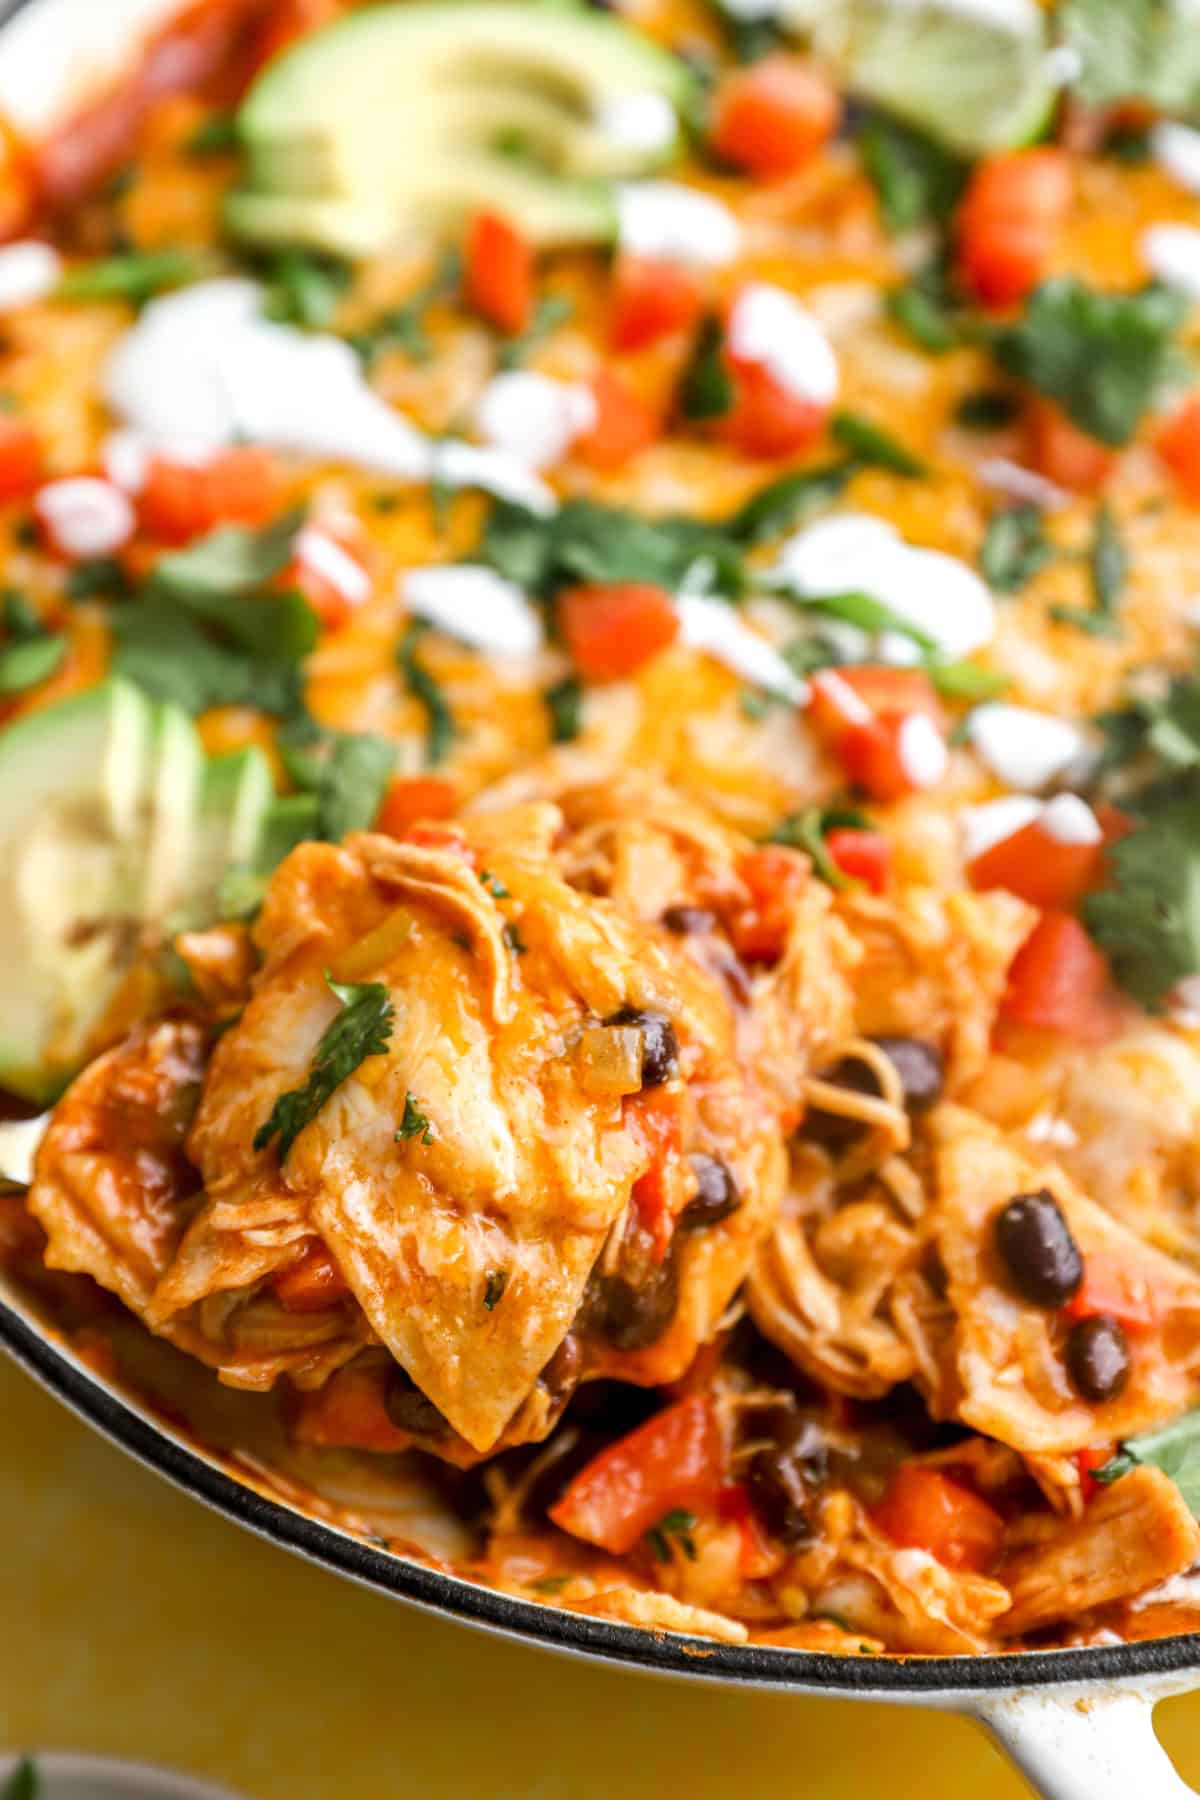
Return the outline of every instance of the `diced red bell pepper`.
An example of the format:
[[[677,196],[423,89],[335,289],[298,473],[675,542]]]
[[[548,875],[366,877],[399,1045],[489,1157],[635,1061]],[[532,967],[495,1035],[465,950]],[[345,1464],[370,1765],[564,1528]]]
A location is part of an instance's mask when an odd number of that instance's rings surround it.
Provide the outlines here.
[[[699,277],[691,270],[678,264],[621,254],[616,261],[613,283],[610,341],[618,351],[636,351],[654,344],[663,338],[689,329],[698,320],[704,305],[704,289]]]
[[[626,1100],[623,1110],[624,1123],[649,1155],[649,1165],[633,1184],[631,1199],[635,1220],[651,1236],[656,1255],[661,1259],[672,1240],[676,1220],[692,1196],[693,1181],[689,1180],[689,1166],[683,1152],[682,1094],[675,1088],[660,1086],[645,1089]]]
[[[808,715],[851,781],[880,801],[893,801],[932,785],[941,775],[944,758],[943,719],[933,685],[923,672],[880,667],[825,670],[813,677]],[[912,722],[919,719],[928,742],[914,745]]]
[[[791,926],[796,899],[809,880],[806,863],[793,852],[781,846],[765,845],[746,854],[739,860],[738,873],[749,894],[748,904],[734,912],[728,921],[730,935],[739,956],[747,962],[775,963],[783,953]]]
[[[1119,1019],[1118,1006],[1111,992],[1107,961],[1078,920],[1068,913],[1054,910],[1044,912],[1010,965],[1006,991],[1000,1006],[1001,1018],[1009,1023],[1063,1034],[1078,1041],[1095,1042],[1111,1035]]]
[[[341,11],[341,0],[274,0],[267,17],[254,36],[250,64],[253,69],[259,68],[300,38],[311,34],[338,17]]]
[[[162,456],[152,457],[138,502],[142,530],[163,544],[179,545],[228,523],[252,527],[263,526],[282,510],[285,495],[282,474],[272,453],[259,447],[247,446],[223,450],[208,461],[196,465],[173,462]]]
[[[584,584],[564,591],[558,598],[558,620],[566,646],[580,674],[587,680],[600,682],[629,676],[678,637],[679,620],[672,598],[664,589],[649,583]]]
[[[533,247],[516,227],[496,213],[482,212],[475,215],[468,228],[465,255],[465,290],[468,303],[475,312],[505,334],[514,335],[525,329],[532,315],[535,295],[535,263]]]
[[[711,136],[712,148],[720,158],[763,180],[789,176],[809,161],[836,132],[841,110],[839,95],[826,76],[802,58],[778,52],[727,76],[717,92]]]
[[[619,469],[658,438],[660,427],[656,414],[620,376],[607,369],[601,369],[591,384],[596,409],[594,423],[575,441],[575,454],[594,467],[605,472]]]
[[[1036,819],[984,851],[970,864],[968,873],[973,886],[978,890],[1005,889],[1039,908],[1068,911],[1077,906],[1082,897],[1098,885],[1103,875],[1105,848],[1103,840],[1090,844],[1060,842]]]
[[[715,1412],[706,1396],[691,1396],[657,1413],[637,1429],[601,1452],[575,1476],[548,1515],[560,1528],[615,1555],[626,1555],[665,1514],[680,1508],[703,1508],[713,1503],[722,1483],[723,1443]]]
[[[1025,421],[1029,460],[1036,471],[1059,487],[1081,494],[1095,494],[1103,488],[1116,466],[1117,454],[1077,427],[1056,403],[1034,395],[1027,403]]]
[[[960,268],[966,285],[986,304],[1005,307],[1021,301],[1048,273],[1061,234],[1069,216],[1074,188],[1069,154],[1060,148],[1045,147],[1005,152],[986,159],[976,167],[957,219]]]
[[[349,1292],[348,1285],[324,1243],[314,1242],[298,1261],[286,1268],[272,1283],[272,1290],[282,1306],[291,1313],[305,1314],[324,1311],[338,1304]]]
[[[1075,1320],[1099,1314],[1115,1317],[1129,1332],[1136,1334],[1156,1330],[1162,1321],[1162,1296],[1152,1279],[1134,1265],[1125,1264],[1111,1254],[1092,1250],[1084,1258],[1084,1277],[1080,1287],[1063,1309],[1067,1316]]]
[[[773,1573],[779,1565],[780,1557],[772,1548],[759,1523],[745,1485],[741,1483],[731,1483],[721,1487],[717,1503],[718,1516],[727,1523],[736,1524],[740,1532],[739,1572],[745,1580],[756,1580]]]
[[[33,426],[26,420],[16,415],[0,411],[0,505],[27,499],[39,485],[42,472],[42,454],[40,442]]]
[[[1170,416],[1157,435],[1155,443],[1159,456],[1170,470],[1181,493],[1191,505],[1200,506],[1200,398],[1192,398]]]
[[[1005,1528],[999,1514],[970,1489],[936,1469],[905,1462],[895,1470],[884,1496],[871,1511],[875,1524],[896,1544],[925,1551],[949,1568],[984,1572],[996,1562]]]
[[[886,891],[891,878],[891,845],[882,833],[862,828],[836,827],[826,833],[824,843],[829,856],[841,873],[852,879],[863,882],[873,893],[880,894]]]
[[[412,829],[419,821],[443,819],[452,816],[457,804],[457,791],[453,783],[445,778],[433,776],[395,777],[388,785],[374,828],[378,832],[400,839],[411,839]]]
[[[748,458],[776,459],[797,454],[815,444],[825,432],[831,410],[827,404],[793,392],[779,382],[765,364],[729,357],[727,361],[733,378],[734,396],[732,408],[717,421],[717,435]]]
[[[846,728],[865,722],[870,713],[924,713],[940,726],[944,719],[936,690],[924,670],[866,664],[820,671],[812,677],[808,719],[828,742],[834,743]]]

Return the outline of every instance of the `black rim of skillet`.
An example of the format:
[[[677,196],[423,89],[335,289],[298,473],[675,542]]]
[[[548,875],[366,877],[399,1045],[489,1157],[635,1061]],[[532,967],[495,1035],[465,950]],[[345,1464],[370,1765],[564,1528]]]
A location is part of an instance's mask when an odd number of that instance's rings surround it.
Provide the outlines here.
[[[547,1648],[654,1672],[780,1690],[803,1689],[901,1699],[950,1692],[981,1695],[1031,1687],[1119,1681],[1200,1669],[1200,1633],[1105,1647],[987,1656],[913,1658],[840,1656],[752,1645],[729,1645],[650,1631],[569,1612],[486,1588],[381,1550],[250,1489],[160,1428],[81,1368],[14,1309],[0,1301],[0,1342],[23,1368],[106,1437],[195,1498],[262,1537],[336,1573],[445,1617]]]
[[[564,1611],[488,1589],[382,1551],[251,1490],[146,1420],[139,1412],[83,1372],[14,1310],[0,1301],[0,1342],[31,1375],[114,1443],[194,1497],[271,1542],[350,1579],[454,1620],[552,1649],[655,1672],[761,1687],[917,1697],[947,1690],[976,1693],[1167,1675],[1200,1667],[1200,1633],[1114,1646],[1002,1656],[913,1658],[837,1656],[751,1645],[729,1645],[648,1631]],[[24,7],[35,0],[0,0],[0,26]]]

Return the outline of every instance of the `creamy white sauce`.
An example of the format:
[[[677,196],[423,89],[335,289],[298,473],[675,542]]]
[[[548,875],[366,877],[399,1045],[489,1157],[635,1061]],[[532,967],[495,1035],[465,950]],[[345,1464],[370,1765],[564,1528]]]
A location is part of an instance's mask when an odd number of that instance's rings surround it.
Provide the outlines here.
[[[733,213],[719,200],[703,191],[670,181],[642,181],[622,185],[618,191],[618,236],[621,248],[635,256],[700,266],[721,266],[736,260],[741,248],[741,229]]]
[[[649,91],[617,96],[604,103],[597,120],[599,130],[615,147],[635,155],[652,157],[668,151],[678,135],[678,123],[674,106],[663,94]]]
[[[0,248],[0,313],[41,300],[53,293],[61,278],[63,261],[51,246],[35,240],[23,240]]]
[[[909,546],[888,522],[869,514],[843,514],[818,522],[797,534],[783,546],[774,574],[800,595],[814,597],[849,591],[863,591],[929,636],[946,656],[964,656],[988,643],[994,634],[995,610],[991,595],[977,573],[962,561],[945,553]]]
[[[152,302],[112,353],[105,374],[105,395],[115,414],[152,449],[187,442],[198,456],[244,440],[311,459],[337,461],[403,481],[424,482],[437,475],[454,485],[476,485],[544,512],[553,510],[553,495],[526,468],[495,452],[481,453],[475,445],[434,444],[372,391],[351,348],[333,336],[305,332],[267,320],[261,314],[261,289],[254,282],[231,279],[201,283]]]
[[[967,718],[968,740],[991,772],[1009,788],[1024,792],[1037,791],[1064,772],[1081,756],[1086,743],[1079,729],[1071,723],[1033,709],[1001,702],[992,702],[976,707]]]
[[[483,390],[474,416],[477,429],[488,444],[533,470],[549,469],[561,461],[577,437],[594,427],[597,412],[594,394],[586,384],[558,380],[534,371],[515,371],[496,375]]]
[[[1163,121],[1154,127],[1150,137],[1151,153],[1158,164],[1168,175],[1189,192],[1200,196],[1200,131],[1175,122]]]
[[[540,617],[517,586],[482,565],[463,564],[412,570],[402,578],[402,597],[410,610],[446,633],[479,650],[499,655],[531,656],[542,646],[543,632]]]
[[[135,67],[139,46],[153,31],[181,12],[181,0],[38,0],[0,28],[0,111],[25,134],[41,135],[126,70]]]
[[[752,282],[741,291],[730,313],[727,335],[728,352],[737,359],[762,365],[781,388],[798,398],[819,405],[831,405],[838,393],[839,375],[835,352],[821,324],[795,297],[783,289],[767,283]]]
[[[1143,259],[1149,271],[1160,280],[1186,294],[1194,300],[1200,299],[1200,228],[1179,224],[1159,224],[1151,227],[1142,233],[1140,244]]]
[[[743,679],[797,705],[803,704],[808,696],[808,684],[794,672],[772,645],[748,626],[733,607],[724,601],[700,596],[684,595],[677,600],[681,642],[693,649],[707,653]]]
[[[997,844],[1003,841],[1039,818],[1041,811],[1041,804],[1031,796],[1015,795],[964,808],[959,818],[965,862],[971,863]]]
[[[112,555],[126,544],[133,535],[136,524],[134,510],[126,494],[108,481],[94,477],[73,477],[52,482],[39,489],[33,500],[34,512],[55,547],[67,557],[78,560]]]

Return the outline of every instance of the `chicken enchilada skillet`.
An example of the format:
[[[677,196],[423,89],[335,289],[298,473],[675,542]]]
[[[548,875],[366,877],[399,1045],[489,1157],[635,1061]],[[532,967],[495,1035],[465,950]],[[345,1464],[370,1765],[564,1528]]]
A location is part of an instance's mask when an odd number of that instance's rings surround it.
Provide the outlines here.
[[[861,1656],[1092,1645],[1192,1630],[1200,1618],[1200,1189],[1200,687],[1194,674],[1199,586],[1200,69],[1189,22],[1170,10],[1123,36],[1102,4],[723,7],[673,0],[612,12],[508,0],[215,0],[147,11],[138,72],[105,70],[103,45],[79,46],[71,103],[51,117],[28,80],[45,43],[11,26],[0,61],[0,835],[0,1057],[4,1264],[86,1361],[133,1386],[147,1355],[163,1359],[177,1417],[228,1388],[274,1436],[280,1481],[434,1485],[456,1528],[449,1566],[511,1594],[656,1629]]]

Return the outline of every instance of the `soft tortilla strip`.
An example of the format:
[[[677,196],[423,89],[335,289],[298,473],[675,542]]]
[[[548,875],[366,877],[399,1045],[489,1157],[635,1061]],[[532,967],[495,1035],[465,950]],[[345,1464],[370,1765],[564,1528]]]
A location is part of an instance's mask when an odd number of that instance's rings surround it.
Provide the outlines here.
[[[1054,1163],[1035,1161],[979,1116],[957,1107],[942,1107],[934,1117],[937,1193],[933,1232],[946,1276],[946,1297],[958,1321],[943,1349],[950,1361],[956,1416],[972,1427],[1025,1453],[1059,1454],[1132,1435],[1183,1411],[1194,1394],[1200,1370],[1200,1277],[1155,1250],[1085,1197]],[[1085,1403],[1070,1383],[1063,1358],[1064,1323],[1057,1312],[1026,1303],[1015,1293],[994,1247],[994,1218],[1013,1197],[1043,1188],[1054,1194],[1086,1262],[1093,1253],[1143,1279],[1155,1295],[1162,1320],[1157,1329],[1130,1335],[1132,1372],[1124,1391],[1106,1403]]]
[[[1140,1592],[1189,1567],[1200,1555],[1200,1529],[1176,1484],[1159,1469],[1143,1465],[1100,1491],[1080,1519],[1056,1519],[1040,1542],[1012,1553],[997,1573],[1012,1595],[1012,1608],[997,1620],[996,1629],[1005,1636],[1019,1635],[1060,1620],[1073,1620],[1083,1613]]]

